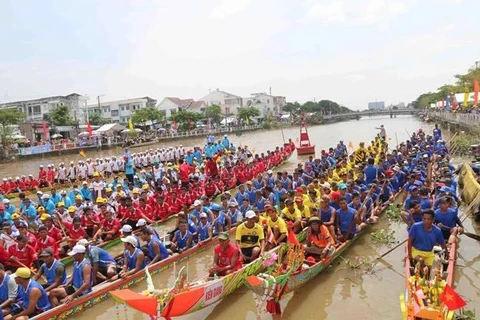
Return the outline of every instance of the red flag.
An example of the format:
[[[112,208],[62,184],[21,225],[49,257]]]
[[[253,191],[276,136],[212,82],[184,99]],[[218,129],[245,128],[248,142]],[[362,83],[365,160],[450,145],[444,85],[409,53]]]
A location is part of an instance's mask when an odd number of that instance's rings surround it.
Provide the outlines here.
[[[87,129],[89,136],[92,136],[93,134],[92,128],[90,122],[88,122],[87,125]]]
[[[479,84],[478,80],[474,80],[474,105],[477,105],[478,104],[479,88]]]
[[[293,224],[294,223],[290,222],[288,224],[288,229],[287,242],[292,244],[295,245],[299,245],[299,243],[293,231]]]
[[[47,136],[48,132],[47,128],[47,124],[44,120],[43,125],[43,133],[44,141],[47,141]]]
[[[439,300],[445,304],[450,311],[460,309],[466,306],[466,302],[447,284],[439,298]]]

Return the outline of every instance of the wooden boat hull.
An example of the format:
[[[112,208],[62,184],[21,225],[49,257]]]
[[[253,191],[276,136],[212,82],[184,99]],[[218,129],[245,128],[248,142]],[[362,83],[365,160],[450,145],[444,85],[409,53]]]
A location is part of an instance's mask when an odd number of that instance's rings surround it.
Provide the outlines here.
[[[475,174],[469,163],[464,163],[459,173],[458,180],[462,190],[461,194],[463,199],[468,205],[475,201],[480,194],[480,185],[475,178]],[[478,207],[472,209],[474,216],[477,220],[480,219],[480,211]]]
[[[282,290],[282,296],[287,293],[292,292],[300,287],[323,271],[364,233],[370,228],[368,226],[357,234],[351,240],[347,241],[339,246],[331,257],[322,260],[307,268],[303,268],[289,276]],[[268,290],[267,286],[271,285],[258,277],[254,276],[247,279],[245,286],[259,296],[263,296],[266,292],[270,292],[270,296],[267,298],[273,298],[273,296],[279,288],[272,290]],[[285,275],[281,275],[275,279],[275,283],[284,282],[279,278],[287,276]],[[386,203],[380,212],[384,212],[388,206]],[[395,199],[402,193],[403,189],[395,195]]]
[[[407,259],[405,263],[405,272],[407,284],[405,292],[400,297],[400,301],[402,316],[403,320],[427,319],[436,320],[452,320],[454,316],[454,311],[449,311],[447,307],[442,303],[438,309],[423,307],[422,305],[419,309],[419,311],[415,312],[413,304],[413,299],[410,295],[408,288],[408,282],[411,276],[411,264],[410,259]],[[454,268],[456,259],[457,243],[452,243],[450,248],[448,265],[446,271],[447,273],[446,284],[452,286],[453,282]]]
[[[103,301],[110,297],[110,291],[129,288],[146,280],[145,269],[125,279],[120,279],[110,283],[99,284],[91,293],[82,297],[76,299],[68,305],[61,305],[30,319],[43,320],[59,320],[71,317]],[[213,245],[217,243],[217,238],[204,241],[200,246],[198,245],[185,251],[180,254],[172,256],[153,265],[148,268],[151,275],[154,275],[172,266],[174,262],[180,262],[190,258],[192,256],[212,248]],[[110,247],[122,241],[119,239],[113,239],[111,243]],[[292,152],[284,160],[279,166],[283,164],[291,156]],[[235,227],[229,230],[230,234],[235,233]],[[168,219],[175,217],[177,215],[171,215]]]
[[[306,155],[315,154],[315,145],[308,145],[310,146],[306,146],[296,147],[297,155]]]

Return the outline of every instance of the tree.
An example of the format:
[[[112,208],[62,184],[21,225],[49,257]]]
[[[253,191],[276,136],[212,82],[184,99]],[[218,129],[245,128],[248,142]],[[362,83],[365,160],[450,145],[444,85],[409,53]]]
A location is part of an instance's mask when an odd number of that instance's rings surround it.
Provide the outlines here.
[[[204,117],[200,113],[183,110],[181,110],[171,116],[171,120],[176,122],[177,124],[178,122],[178,127],[181,131],[185,131],[190,130],[195,128],[195,123]]]
[[[302,105],[301,106],[298,102],[290,103],[290,102],[288,103],[282,107],[282,111],[289,113],[292,117],[296,117],[301,111]]]
[[[9,109],[0,109],[0,136],[2,143],[4,147],[8,144],[8,137],[12,134],[13,130],[11,126],[21,124],[27,115],[18,109],[11,108]]]
[[[50,113],[49,117],[53,125],[71,125],[72,123],[72,119],[70,113],[69,107],[67,105],[59,104],[50,112]]]
[[[260,110],[254,107],[241,107],[243,108],[238,108],[238,118],[244,121],[244,123],[248,124],[250,122],[251,118],[260,116]]]
[[[146,107],[148,108],[139,109],[135,110],[132,116],[132,120],[135,124],[139,124],[145,128],[147,126],[147,122],[158,123],[160,123],[164,121],[164,115],[161,111],[154,107]]]
[[[88,119],[91,125],[97,125],[101,126],[109,122],[109,120],[101,117],[101,112],[97,111],[89,114],[89,119]]]
[[[205,110],[204,114],[206,119],[210,119],[212,123],[217,124],[219,124],[222,120],[223,116],[221,111],[221,107],[217,105],[213,104],[212,105],[207,107]]]

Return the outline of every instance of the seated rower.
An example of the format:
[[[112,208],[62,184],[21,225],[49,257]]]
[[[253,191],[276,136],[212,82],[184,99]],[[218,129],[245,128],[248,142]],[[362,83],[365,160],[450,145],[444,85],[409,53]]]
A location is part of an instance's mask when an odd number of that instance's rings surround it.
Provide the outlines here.
[[[242,268],[242,257],[238,249],[237,245],[231,243],[227,232],[221,232],[218,237],[219,243],[215,246],[214,251],[214,260],[213,267],[209,271],[210,276],[224,276],[238,270]]]
[[[407,230],[409,230],[413,224],[417,223],[422,221],[423,217],[422,215],[421,204],[416,201],[417,200],[412,200],[410,203],[410,209],[407,211],[402,211],[401,213],[401,217],[403,221],[407,224]]]
[[[171,247],[172,251],[176,251],[176,252],[180,253],[185,250],[191,248],[193,245],[193,237],[194,235],[188,230],[187,223],[186,221],[180,221],[179,226],[179,230],[176,231],[171,242]]]
[[[331,207],[329,202],[330,200],[329,196],[325,195],[321,197],[320,204],[320,218],[322,221],[324,226],[328,228],[330,232],[330,233],[334,238],[335,232],[336,215],[336,211],[332,206]]]
[[[226,230],[226,218],[225,214],[220,205],[214,203],[210,208],[210,209],[213,214],[213,220],[212,224],[213,234],[217,235]]]
[[[446,197],[441,199],[439,204],[439,208],[435,210],[434,214],[434,221],[435,225],[439,227],[442,231],[444,239],[448,239],[448,243],[452,243],[455,241],[457,234],[463,234],[463,225],[458,216],[458,211],[456,208],[452,208],[452,201],[450,197]]]
[[[124,238],[121,238],[121,240],[124,244],[124,264],[122,270],[119,274],[119,277],[125,278],[139,271],[144,269],[146,266],[145,258],[144,254],[141,249],[137,247],[137,240],[134,236],[130,235]],[[124,226],[129,226],[128,224]]]
[[[357,223],[356,210],[350,207],[348,207],[347,202],[345,198],[339,198],[339,209],[336,210],[337,220],[337,239],[342,242],[352,239],[356,233],[357,229]]]
[[[328,228],[324,225],[322,221],[319,217],[313,216],[308,220],[307,238],[305,246],[305,251],[307,254],[315,256],[323,260],[331,251],[331,250],[335,250],[335,242],[334,238],[330,233]]]
[[[266,205],[265,209],[268,216],[267,225],[271,230],[267,233],[267,241],[265,251],[267,251],[273,248],[281,243],[286,242],[287,236],[288,231],[286,222],[282,218],[278,216],[276,210],[270,205]]]
[[[58,244],[52,237],[47,234],[47,228],[44,226],[40,226],[38,229],[38,233],[37,252],[40,253],[47,248],[51,248],[53,251],[55,258],[59,259],[59,251]]]
[[[0,263],[0,320],[6,312],[10,312],[10,308],[17,299],[18,291],[18,286],[14,278],[10,274],[5,271],[5,266]]]
[[[52,290],[58,287],[66,284],[67,280],[66,269],[64,265],[59,261],[55,257],[52,248],[48,248],[40,253],[39,258],[43,260],[43,263],[33,278],[37,282],[44,274],[46,278],[46,283],[41,286],[49,293]]]
[[[16,270],[15,275],[15,281],[22,289],[20,295],[19,306],[21,307],[11,314],[5,317],[5,319],[27,319],[40,314],[50,309],[51,305],[46,291],[40,284],[31,278],[31,272],[29,268],[21,267]]]
[[[443,249],[447,250],[441,229],[433,224],[435,215],[433,210],[430,209],[425,211],[424,210],[422,222],[417,222],[410,227],[407,249],[407,258],[425,265],[431,267],[434,261],[435,254],[432,251],[435,245],[440,245]]]
[[[86,248],[82,245],[75,245],[68,254],[74,258],[73,274],[69,281],[64,285],[52,290],[49,295],[52,306],[55,307],[63,303],[67,305],[71,303],[76,298],[85,295],[92,291],[93,279],[92,272],[92,268],[89,261],[85,258],[86,252]]]
[[[37,260],[37,254],[34,248],[28,244],[28,238],[20,234],[16,239],[18,243],[12,245],[8,248],[8,252],[10,259],[9,265],[13,267],[20,267],[25,266],[29,268],[33,266],[33,262]]]
[[[138,236],[133,233],[133,230],[131,226],[127,224],[123,225],[121,230],[122,234],[122,237],[125,238],[129,236],[133,236],[136,240],[136,244],[135,247],[137,248],[141,248],[141,244],[140,239]]]
[[[117,264],[113,257],[105,250],[96,246],[92,245],[86,239],[82,239],[77,242],[77,245],[81,245],[85,246],[87,255],[93,270],[93,285],[97,284],[103,281],[111,278],[116,275]]]
[[[196,233],[198,241],[199,242],[205,241],[211,238],[212,238],[212,234],[213,232],[211,224],[208,220],[207,214],[202,212],[199,217],[200,217],[200,221],[197,225],[197,229]]]
[[[147,226],[143,226],[139,234],[141,239],[147,243],[148,257],[150,260],[149,265],[153,264],[164,259],[168,258],[169,254],[163,242],[151,233]]]
[[[238,226],[236,230],[236,234],[235,238],[240,248],[244,262],[250,262],[254,260],[260,256],[263,252],[265,244],[264,243],[264,235],[263,228],[260,224],[256,223],[257,216],[253,210],[248,210],[245,215],[247,220]]]
[[[113,215],[110,211],[106,211],[102,212],[104,216],[104,220],[102,221],[102,225],[93,238],[93,242],[96,242],[97,239],[101,239],[104,241],[108,241],[112,240],[116,238],[120,235],[120,230],[121,226],[119,220],[113,217]],[[102,203],[102,208],[106,207]]]
[[[294,224],[293,229],[294,233],[298,233],[300,232],[302,228],[301,213],[294,205],[294,201],[292,199],[289,199],[285,200],[285,207],[282,211],[281,214],[281,218],[287,222],[291,221]]]

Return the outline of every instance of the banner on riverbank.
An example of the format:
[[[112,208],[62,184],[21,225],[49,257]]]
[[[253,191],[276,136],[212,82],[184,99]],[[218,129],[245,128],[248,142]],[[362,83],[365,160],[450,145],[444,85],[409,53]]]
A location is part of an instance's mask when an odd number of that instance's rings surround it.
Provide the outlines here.
[[[48,145],[37,146],[24,148],[20,148],[19,150],[21,155],[30,155],[44,153],[52,151],[52,149],[51,145],[47,144]]]

